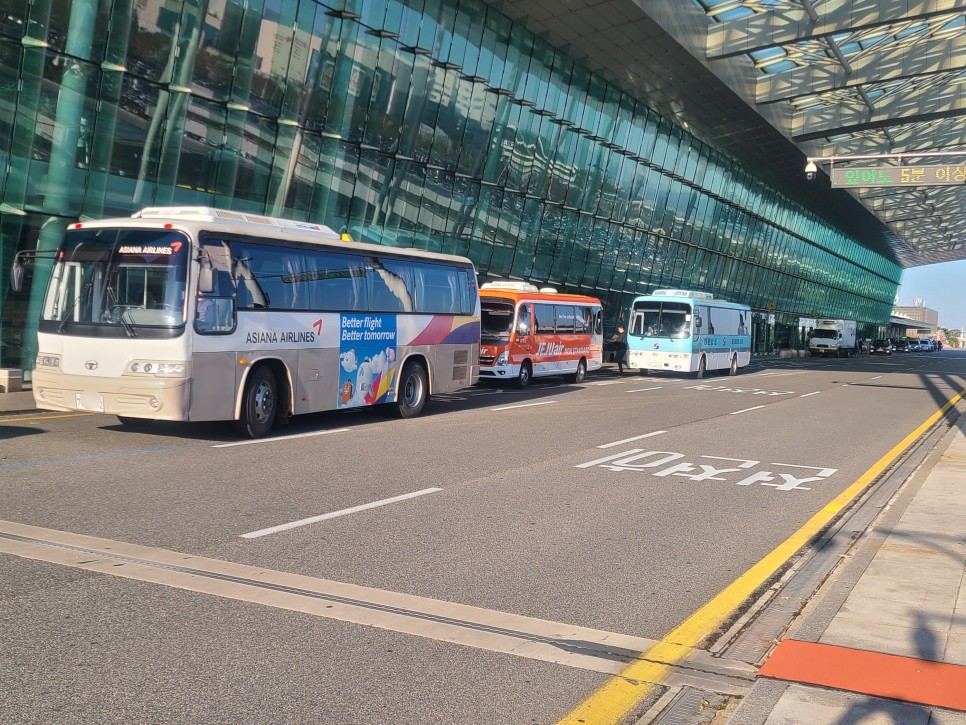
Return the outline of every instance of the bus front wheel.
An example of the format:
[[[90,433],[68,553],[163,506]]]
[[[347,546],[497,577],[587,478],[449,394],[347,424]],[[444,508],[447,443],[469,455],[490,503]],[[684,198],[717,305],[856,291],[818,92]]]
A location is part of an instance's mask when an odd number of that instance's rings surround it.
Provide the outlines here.
[[[528,387],[532,379],[532,369],[529,361],[525,361],[521,366],[516,382],[517,388],[524,389]]]
[[[419,415],[426,402],[428,385],[425,369],[419,362],[412,361],[405,364],[398,393],[396,409],[398,416],[402,418],[412,418]]]
[[[585,359],[581,359],[578,363],[576,371],[573,373],[566,375],[565,378],[569,383],[582,383],[586,377],[587,368]]]
[[[698,368],[694,376],[698,379],[703,379],[706,374],[706,359],[703,355],[700,359]]]
[[[240,416],[235,423],[236,430],[241,434],[253,438],[260,438],[267,434],[271,429],[276,418],[278,397],[275,377],[270,368],[263,366],[253,371],[250,375],[245,387]]]

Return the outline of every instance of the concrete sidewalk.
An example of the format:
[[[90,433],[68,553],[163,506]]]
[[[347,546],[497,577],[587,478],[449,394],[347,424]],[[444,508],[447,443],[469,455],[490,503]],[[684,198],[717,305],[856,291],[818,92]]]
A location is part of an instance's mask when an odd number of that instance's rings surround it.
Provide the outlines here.
[[[727,720],[728,725],[966,725],[966,439],[964,414],[891,501],[839,572],[810,600],[801,617],[765,661],[751,690]]]

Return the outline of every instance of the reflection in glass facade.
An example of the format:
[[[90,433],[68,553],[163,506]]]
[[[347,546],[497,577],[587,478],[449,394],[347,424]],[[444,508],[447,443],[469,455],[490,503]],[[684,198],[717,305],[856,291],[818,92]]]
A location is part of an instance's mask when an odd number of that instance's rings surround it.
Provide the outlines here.
[[[25,292],[13,294],[5,277],[15,250],[53,247],[70,220],[126,214],[147,205],[209,205],[347,226],[355,239],[469,255],[485,277],[515,277],[603,298],[609,328],[632,296],[661,286],[707,290],[762,311],[777,310],[777,328],[761,315],[756,326],[757,350],[781,344],[803,315],[853,318],[872,326],[888,320],[902,269],[787,199],[695,137],[479,0],[5,0],[0,25],[0,212],[0,300],[0,366],[33,368],[32,336],[48,268],[39,263]]]

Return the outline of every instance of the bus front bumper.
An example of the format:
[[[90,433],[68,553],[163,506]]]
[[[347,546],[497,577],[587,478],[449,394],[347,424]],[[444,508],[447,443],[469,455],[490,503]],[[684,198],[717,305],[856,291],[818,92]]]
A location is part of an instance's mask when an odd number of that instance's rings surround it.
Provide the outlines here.
[[[102,378],[72,375],[49,371],[38,368],[33,371],[32,383],[33,395],[38,408],[46,410],[95,412],[134,418],[180,421],[187,420],[190,384],[186,378]]]
[[[509,364],[501,366],[485,366],[481,365],[479,371],[479,378],[481,381],[486,380],[515,380],[519,375],[520,366]]]
[[[628,365],[629,369],[645,370],[649,369],[656,370],[667,370],[681,372],[693,372],[691,365],[691,355],[684,353],[671,353],[631,350],[628,354]]]

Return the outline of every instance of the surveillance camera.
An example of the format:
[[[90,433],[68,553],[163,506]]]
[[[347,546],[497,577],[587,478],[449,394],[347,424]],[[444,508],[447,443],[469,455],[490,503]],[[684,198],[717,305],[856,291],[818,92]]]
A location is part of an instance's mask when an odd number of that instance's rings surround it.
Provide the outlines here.
[[[810,181],[814,180],[816,177],[818,169],[815,163],[809,160],[805,168],[806,179]]]

